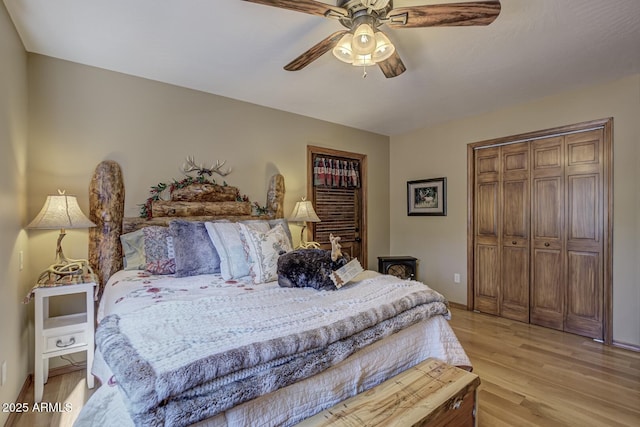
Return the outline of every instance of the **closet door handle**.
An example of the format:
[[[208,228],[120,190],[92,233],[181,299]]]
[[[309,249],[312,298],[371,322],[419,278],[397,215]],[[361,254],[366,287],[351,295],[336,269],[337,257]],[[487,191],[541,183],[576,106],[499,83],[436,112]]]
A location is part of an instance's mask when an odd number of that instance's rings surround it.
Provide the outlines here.
[[[544,245],[545,247],[549,247],[550,245],[550,243],[549,242],[545,242]]]

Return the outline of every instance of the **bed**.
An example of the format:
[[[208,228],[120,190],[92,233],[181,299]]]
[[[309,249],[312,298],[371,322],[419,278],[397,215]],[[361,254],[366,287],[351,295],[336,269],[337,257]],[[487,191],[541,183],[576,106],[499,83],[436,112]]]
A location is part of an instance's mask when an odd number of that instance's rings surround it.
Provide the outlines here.
[[[366,270],[338,291],[319,291],[309,287],[291,288],[279,286],[273,268],[283,248],[291,250],[291,236],[283,216],[284,181],[281,175],[270,179],[266,209],[258,215],[191,215],[178,218],[128,219],[122,217],[124,189],[118,164],[105,161],[97,167],[91,186],[91,219],[99,225],[91,238],[90,259],[101,280],[96,337],[97,348],[93,371],[101,385],[82,410],[76,425],[126,426],[130,425],[291,426],[349,397],[359,394],[432,356],[455,366],[470,367],[469,359],[448,324],[448,305],[444,297],[424,284]],[[129,236],[143,234],[145,243],[156,242],[154,233],[170,233],[175,248],[173,272],[166,275],[164,260],[139,270],[130,251],[124,255],[128,265],[123,270],[121,235]],[[203,260],[210,259],[212,246],[219,256],[219,270],[202,267]]]

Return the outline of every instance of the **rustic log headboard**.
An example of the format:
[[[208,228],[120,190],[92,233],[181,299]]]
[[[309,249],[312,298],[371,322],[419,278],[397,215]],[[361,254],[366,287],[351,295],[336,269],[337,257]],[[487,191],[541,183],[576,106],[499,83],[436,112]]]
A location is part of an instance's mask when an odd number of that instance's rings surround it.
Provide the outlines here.
[[[123,257],[120,235],[151,225],[167,226],[172,220],[179,219],[194,221],[208,221],[226,219],[233,221],[252,219],[275,219],[284,217],[283,205],[285,192],[284,177],[279,174],[272,176],[269,183],[266,204],[266,212],[259,215],[251,215],[251,206],[248,201],[231,201],[227,196],[208,198],[202,196],[203,191],[199,187],[196,192],[183,191],[170,201],[158,201],[153,203],[153,218],[124,217],[124,206],[125,192],[121,168],[116,161],[103,161],[96,167],[90,185],[89,193],[90,199],[90,219],[97,225],[89,230],[89,262],[97,276],[100,296],[110,276],[123,268]],[[210,186],[205,190],[214,193],[238,193],[233,187],[205,185]]]

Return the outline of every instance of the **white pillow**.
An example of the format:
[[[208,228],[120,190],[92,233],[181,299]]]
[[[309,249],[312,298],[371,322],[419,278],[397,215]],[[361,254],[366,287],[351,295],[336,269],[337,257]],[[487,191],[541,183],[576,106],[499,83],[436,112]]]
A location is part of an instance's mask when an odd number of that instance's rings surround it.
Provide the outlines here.
[[[249,275],[249,260],[243,244],[239,223],[227,222],[205,222],[205,227],[210,238],[220,258],[220,274],[224,280],[228,280],[240,278]],[[269,230],[269,224],[265,222],[264,224],[251,224],[251,228],[254,229],[259,227],[265,231]]]
[[[250,257],[250,273],[255,284],[270,282],[277,280],[277,262],[281,253],[288,252],[292,250],[288,235],[280,224],[266,232],[261,232],[241,223],[240,226],[244,239],[246,250]]]

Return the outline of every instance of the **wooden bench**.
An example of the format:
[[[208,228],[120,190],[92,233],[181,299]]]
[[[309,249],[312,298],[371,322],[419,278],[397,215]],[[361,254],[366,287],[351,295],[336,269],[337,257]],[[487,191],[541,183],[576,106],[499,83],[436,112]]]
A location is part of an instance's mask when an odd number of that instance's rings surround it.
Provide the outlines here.
[[[481,381],[478,376],[435,359],[428,359],[408,370],[403,372],[371,389],[346,400],[301,422],[297,427],[342,426],[454,426],[476,426],[476,390]]]

